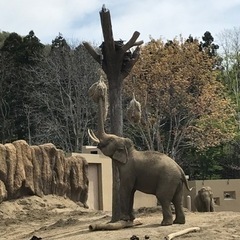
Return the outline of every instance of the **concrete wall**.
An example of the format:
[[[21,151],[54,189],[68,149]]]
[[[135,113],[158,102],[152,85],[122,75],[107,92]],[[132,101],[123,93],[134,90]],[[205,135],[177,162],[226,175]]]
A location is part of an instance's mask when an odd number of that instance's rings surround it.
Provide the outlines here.
[[[88,200],[87,202],[90,208],[100,210],[111,211],[112,205],[112,172],[111,159],[103,155],[100,150],[93,146],[85,146],[81,154],[80,155],[84,157],[87,161],[89,166],[88,169],[90,173],[89,176],[89,189]],[[94,173],[93,172],[97,173],[97,177]],[[72,153],[75,154],[80,154],[78,153]],[[93,189],[93,185],[95,188]]]
[[[110,158],[103,155],[100,150],[93,146],[84,146],[80,155],[84,157],[87,161],[89,166],[88,168],[89,172],[89,187],[88,204],[90,208],[102,210],[107,211],[112,211],[112,163]],[[157,201],[155,196],[136,191],[134,199],[134,208],[146,207],[150,207],[157,206]],[[72,155],[77,154],[76,152]]]
[[[187,207],[187,195],[191,196],[191,209],[192,211],[196,211],[193,201],[193,200],[197,193],[199,189],[200,189],[204,186],[210,186],[212,189],[214,197],[215,205],[215,211],[240,211],[240,179],[223,179],[219,180],[203,180],[189,181],[189,185],[190,187],[194,187],[192,191],[188,192],[185,188],[184,195],[184,207]]]

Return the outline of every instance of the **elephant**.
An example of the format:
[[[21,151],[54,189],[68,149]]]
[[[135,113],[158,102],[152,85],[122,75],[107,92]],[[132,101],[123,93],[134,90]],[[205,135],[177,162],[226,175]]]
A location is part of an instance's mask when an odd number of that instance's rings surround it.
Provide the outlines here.
[[[205,186],[200,189],[194,199],[194,204],[198,212],[214,212],[214,204],[213,193],[211,187],[207,186]]]
[[[92,130],[88,130],[88,134],[93,141],[97,142],[97,146],[103,154],[111,158],[116,164],[119,170],[120,184],[120,199],[121,207],[120,205],[121,215],[120,220],[131,221],[135,219],[133,212],[134,194],[136,190],[140,191],[147,194],[154,194],[162,207],[162,213],[163,217],[161,225],[164,226],[175,224],[185,224],[185,217],[182,204],[183,200],[183,185],[185,184],[186,188],[191,191],[188,185],[188,183],[183,170],[175,161],[165,154],[155,151],[139,151],[135,149],[132,139],[122,137],[112,134],[107,134],[102,127],[102,131],[98,133],[98,137],[94,134]],[[171,208],[171,203],[173,203],[175,210],[175,219],[173,219]]]

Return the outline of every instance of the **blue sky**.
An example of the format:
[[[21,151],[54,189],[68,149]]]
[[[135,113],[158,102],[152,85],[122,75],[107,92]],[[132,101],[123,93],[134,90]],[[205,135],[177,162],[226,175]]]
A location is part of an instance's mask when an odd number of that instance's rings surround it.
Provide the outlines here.
[[[27,35],[30,30],[34,31],[36,35],[44,44],[49,43],[60,33],[68,40],[73,41],[88,41],[93,43],[100,44],[103,40],[99,11],[104,3],[110,11],[111,15],[114,39],[117,40],[121,39],[125,40],[129,40],[135,30],[140,32],[139,40],[143,40],[148,43],[150,36],[156,39],[161,38],[165,40],[172,39],[181,35],[186,38],[191,35],[200,39],[205,31],[210,31],[216,40],[218,34],[226,29],[232,29],[235,27],[240,27],[240,0],[117,0],[47,0],[0,0],[0,7],[1,11],[0,18],[0,31],[15,32],[22,35]]]

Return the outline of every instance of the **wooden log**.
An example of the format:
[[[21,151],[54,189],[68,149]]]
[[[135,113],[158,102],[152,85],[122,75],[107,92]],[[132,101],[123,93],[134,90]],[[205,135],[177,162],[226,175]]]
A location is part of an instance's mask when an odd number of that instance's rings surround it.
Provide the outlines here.
[[[138,225],[142,225],[142,224],[139,220],[129,221],[119,220],[121,221],[114,222],[102,223],[98,223],[89,225],[89,230],[91,231],[108,230],[117,230],[125,228],[133,227]]]
[[[192,228],[188,228],[177,232],[176,233],[172,233],[165,237],[164,240],[170,240],[176,237],[181,236],[188,233],[192,232],[196,232],[201,230],[200,229],[199,227],[190,227]]]

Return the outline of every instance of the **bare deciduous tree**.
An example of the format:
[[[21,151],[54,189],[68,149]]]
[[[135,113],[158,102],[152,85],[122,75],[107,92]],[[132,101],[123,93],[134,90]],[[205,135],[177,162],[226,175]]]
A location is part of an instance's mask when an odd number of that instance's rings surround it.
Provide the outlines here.
[[[86,139],[87,126],[92,122],[95,115],[94,108],[87,95],[88,88],[97,79],[97,64],[91,59],[82,45],[79,45],[77,48],[73,49],[64,46],[63,48],[52,49],[50,55],[45,58],[41,65],[36,68],[32,68],[35,74],[35,89],[31,96],[35,99],[34,103],[32,120],[35,127],[33,132],[32,141],[36,144],[47,142],[52,142],[57,146],[67,151],[71,151],[80,152],[82,145],[87,144],[84,140]]]

